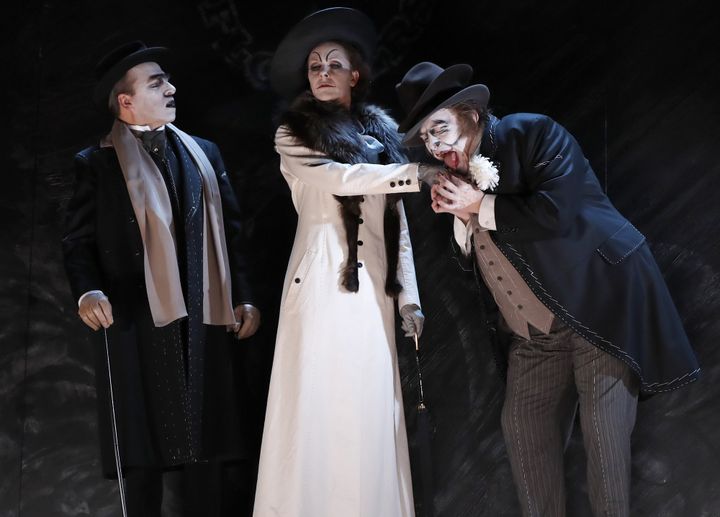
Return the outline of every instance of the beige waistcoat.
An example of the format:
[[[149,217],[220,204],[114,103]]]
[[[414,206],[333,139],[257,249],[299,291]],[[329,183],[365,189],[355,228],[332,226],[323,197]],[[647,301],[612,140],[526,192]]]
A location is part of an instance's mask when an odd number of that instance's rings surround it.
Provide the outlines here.
[[[475,255],[481,274],[486,285],[489,289],[505,321],[512,331],[526,339],[530,338],[529,324],[545,334],[549,333],[554,317],[553,313],[538,299],[518,272],[493,242],[488,231],[482,229],[475,218],[471,218],[470,229],[475,246]]]

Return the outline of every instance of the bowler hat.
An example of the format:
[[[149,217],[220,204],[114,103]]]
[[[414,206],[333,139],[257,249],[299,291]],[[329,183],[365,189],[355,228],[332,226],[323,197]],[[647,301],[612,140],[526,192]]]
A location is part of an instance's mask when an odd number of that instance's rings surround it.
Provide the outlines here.
[[[273,57],[270,67],[270,80],[272,88],[283,97],[292,98],[305,89],[307,82],[305,67],[310,51],[319,44],[329,41],[337,41],[350,43],[357,48],[368,62],[372,59],[377,43],[377,35],[373,22],[363,13],[355,9],[343,7],[333,7],[320,10],[307,16],[295,25],[281,41]]]
[[[476,84],[467,86],[471,79],[473,71],[472,66],[465,64],[456,64],[444,69],[432,62],[422,62],[413,66],[396,86],[396,91],[400,103],[407,115],[399,126],[399,131],[405,133],[402,143],[408,146],[423,145],[417,133],[423,121],[429,114],[442,108],[468,100],[475,100],[481,107],[486,107],[489,99],[489,90],[484,84]]]
[[[147,62],[156,62],[161,63],[166,61],[169,53],[169,49],[162,47],[148,47],[141,41],[132,41],[124,44],[114,49],[104,56],[97,64],[95,68],[95,74],[97,81],[94,91],[93,100],[100,107],[107,107],[110,93],[115,84],[122,78],[129,69],[139,64]]]

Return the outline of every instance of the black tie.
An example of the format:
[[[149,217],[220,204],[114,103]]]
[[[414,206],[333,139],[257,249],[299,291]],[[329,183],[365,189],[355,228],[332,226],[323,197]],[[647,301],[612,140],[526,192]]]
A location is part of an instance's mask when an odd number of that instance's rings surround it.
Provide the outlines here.
[[[178,180],[176,173],[170,166],[166,159],[166,150],[167,140],[165,128],[161,129],[144,131],[131,130],[136,137],[139,138],[146,151],[155,157],[154,159],[165,182],[173,205],[173,210],[174,214],[179,213],[180,207],[180,196],[177,188]]]
[[[164,127],[163,129],[144,131],[133,131],[134,134],[140,139],[143,146],[149,153],[153,153],[157,155],[162,159],[164,158],[166,145],[166,135]]]

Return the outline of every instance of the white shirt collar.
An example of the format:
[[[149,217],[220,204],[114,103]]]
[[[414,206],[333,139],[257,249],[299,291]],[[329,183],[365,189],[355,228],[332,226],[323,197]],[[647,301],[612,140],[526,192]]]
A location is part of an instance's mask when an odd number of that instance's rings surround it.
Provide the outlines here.
[[[132,130],[143,132],[153,130],[147,125],[135,125],[127,124],[128,127]],[[165,129],[165,125],[163,125],[159,127],[154,130],[158,130]]]

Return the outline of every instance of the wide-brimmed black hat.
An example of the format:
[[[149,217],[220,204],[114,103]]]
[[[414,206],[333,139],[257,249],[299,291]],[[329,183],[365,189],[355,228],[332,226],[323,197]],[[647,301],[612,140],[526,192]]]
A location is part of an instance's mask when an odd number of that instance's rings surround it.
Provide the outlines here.
[[[148,47],[141,41],[133,41],[122,45],[114,49],[100,59],[95,68],[95,74],[97,81],[92,98],[97,106],[107,108],[108,98],[113,87],[125,74],[129,69],[139,64],[147,62],[156,62],[161,64],[167,61],[169,53],[168,49],[164,47]]]
[[[422,62],[413,66],[396,86],[396,90],[400,104],[407,115],[399,126],[399,131],[405,133],[403,144],[408,146],[423,145],[418,133],[421,124],[428,115],[437,110],[467,100],[475,100],[481,107],[486,107],[490,96],[489,90],[484,84],[476,84],[468,86],[473,73],[472,66],[465,64],[456,64],[444,69],[432,62]]]
[[[306,64],[309,53],[317,45],[327,41],[337,41],[350,43],[360,51],[366,61],[370,62],[375,51],[377,40],[377,35],[373,22],[363,13],[355,9],[343,7],[333,7],[318,11],[306,17],[296,24],[281,41],[273,57],[270,68],[270,78],[272,89],[284,97],[292,98],[305,89],[307,83]]]

